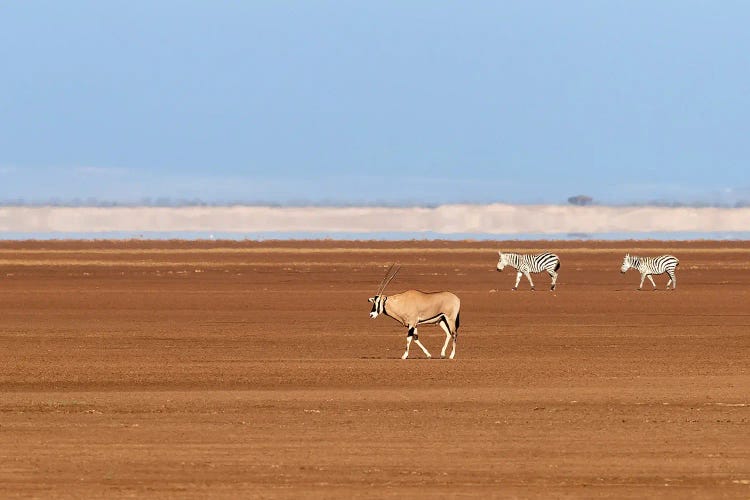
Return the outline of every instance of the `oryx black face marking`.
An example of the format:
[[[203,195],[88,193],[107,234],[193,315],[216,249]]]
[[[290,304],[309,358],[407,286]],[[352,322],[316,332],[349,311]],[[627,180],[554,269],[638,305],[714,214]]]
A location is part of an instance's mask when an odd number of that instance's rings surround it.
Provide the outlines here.
[[[385,307],[386,297],[382,296],[376,296],[369,299],[372,304],[372,307],[370,313],[370,317],[374,319],[379,315],[384,313]]]

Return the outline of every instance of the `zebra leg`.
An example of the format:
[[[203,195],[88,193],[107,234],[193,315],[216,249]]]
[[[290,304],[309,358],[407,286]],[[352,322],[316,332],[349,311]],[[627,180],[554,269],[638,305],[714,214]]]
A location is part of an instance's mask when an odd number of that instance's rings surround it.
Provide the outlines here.
[[[558,273],[554,271],[550,270],[548,270],[548,272],[550,275],[552,279],[551,284],[551,290],[554,291],[556,286],[556,282],[558,275]]]
[[[406,349],[404,353],[401,358],[402,359],[407,359],[409,352],[410,345],[414,334],[414,328],[410,327],[409,328],[407,334],[406,345]]]
[[[523,273],[519,271],[517,272],[516,281],[514,287],[513,286],[512,290],[517,290],[521,277]]]
[[[655,283],[651,275],[649,274],[647,276],[650,281],[651,281],[654,291],[657,288]]]
[[[639,285],[638,290],[641,290],[643,285],[643,283],[645,279],[646,274],[644,273],[642,273],[641,276],[640,284]]]
[[[431,355],[428,351],[422,344],[419,340],[417,330],[415,327],[414,332],[414,336],[413,336],[415,344],[422,349],[422,350],[428,359],[430,359]]]
[[[535,290],[535,287],[530,274],[527,270],[527,272],[525,272],[525,275],[530,284],[532,292],[533,291]]]
[[[676,276],[674,272],[675,271],[668,271],[669,278],[670,278],[667,284],[667,289],[669,289],[670,285],[671,283],[673,291],[676,287]]]
[[[445,341],[441,351],[441,358],[445,359],[446,352],[451,336],[450,330],[444,317],[439,323],[439,325],[446,335]]]

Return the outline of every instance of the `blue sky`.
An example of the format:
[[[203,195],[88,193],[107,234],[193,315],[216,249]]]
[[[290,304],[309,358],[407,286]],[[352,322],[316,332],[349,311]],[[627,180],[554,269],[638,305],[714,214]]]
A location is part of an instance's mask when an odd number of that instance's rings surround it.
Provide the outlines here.
[[[584,192],[603,202],[620,203],[654,200],[731,202],[750,198],[750,39],[748,2],[670,1],[520,1],[516,2],[374,1],[23,1],[0,3],[0,200],[96,199],[133,202],[147,198],[196,199],[213,202],[437,204],[459,202],[564,202],[568,196]]]

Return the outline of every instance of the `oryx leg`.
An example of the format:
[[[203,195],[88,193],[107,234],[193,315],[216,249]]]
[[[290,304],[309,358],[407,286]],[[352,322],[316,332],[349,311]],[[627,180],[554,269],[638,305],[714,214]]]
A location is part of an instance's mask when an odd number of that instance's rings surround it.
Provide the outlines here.
[[[517,290],[518,285],[523,274],[522,272],[518,271],[517,274],[515,284],[512,290]]]
[[[422,344],[419,340],[418,335],[418,333],[416,328],[414,328],[414,334],[413,336],[415,344],[422,349],[422,350],[428,359],[431,358],[431,354],[428,351]]]
[[[456,353],[457,335],[458,335],[457,328],[455,322],[456,321],[452,321],[453,324],[448,326],[451,328],[453,340],[453,344],[452,351],[449,357],[450,360],[454,359]]]
[[[554,291],[556,286],[556,282],[558,275],[558,273],[552,270],[548,270],[548,272],[550,275],[552,279],[551,284],[551,290]]]
[[[527,271],[524,273],[531,286],[531,290],[533,291],[535,290],[535,286],[534,285],[531,277],[530,272]]]
[[[407,359],[409,352],[410,345],[413,338],[415,328],[409,327],[407,334],[406,343],[406,349],[404,353],[401,358],[402,359]]]
[[[443,318],[439,323],[439,325],[446,335],[445,341],[441,351],[441,358],[445,358],[447,348],[451,338],[451,334],[450,329],[445,318]]]
[[[650,280],[652,284],[654,289],[656,289],[656,285],[651,275],[649,273],[647,276],[649,280]]]

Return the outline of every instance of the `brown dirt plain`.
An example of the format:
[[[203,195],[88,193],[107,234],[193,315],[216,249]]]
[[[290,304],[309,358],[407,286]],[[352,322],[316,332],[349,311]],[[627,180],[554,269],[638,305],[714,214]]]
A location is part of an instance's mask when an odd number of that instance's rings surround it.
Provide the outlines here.
[[[0,497],[206,497],[313,498],[350,497],[651,498],[750,498],[750,242],[401,242],[283,241],[269,242],[64,241],[58,242],[0,242]],[[411,359],[401,362],[406,330],[389,318],[369,319],[368,301],[390,261],[404,265],[388,291],[448,289],[463,299],[457,360],[426,359],[414,348]],[[511,292],[513,272],[496,273],[496,249],[551,249],[563,259],[558,291],[548,292],[549,277],[538,275],[536,293],[523,282],[520,291]],[[618,273],[625,251],[647,254],[673,253],[680,258],[677,292],[664,292],[665,276],[655,278],[660,290],[636,292],[638,273]],[[444,334],[435,326],[421,327],[420,339],[438,357]]]

